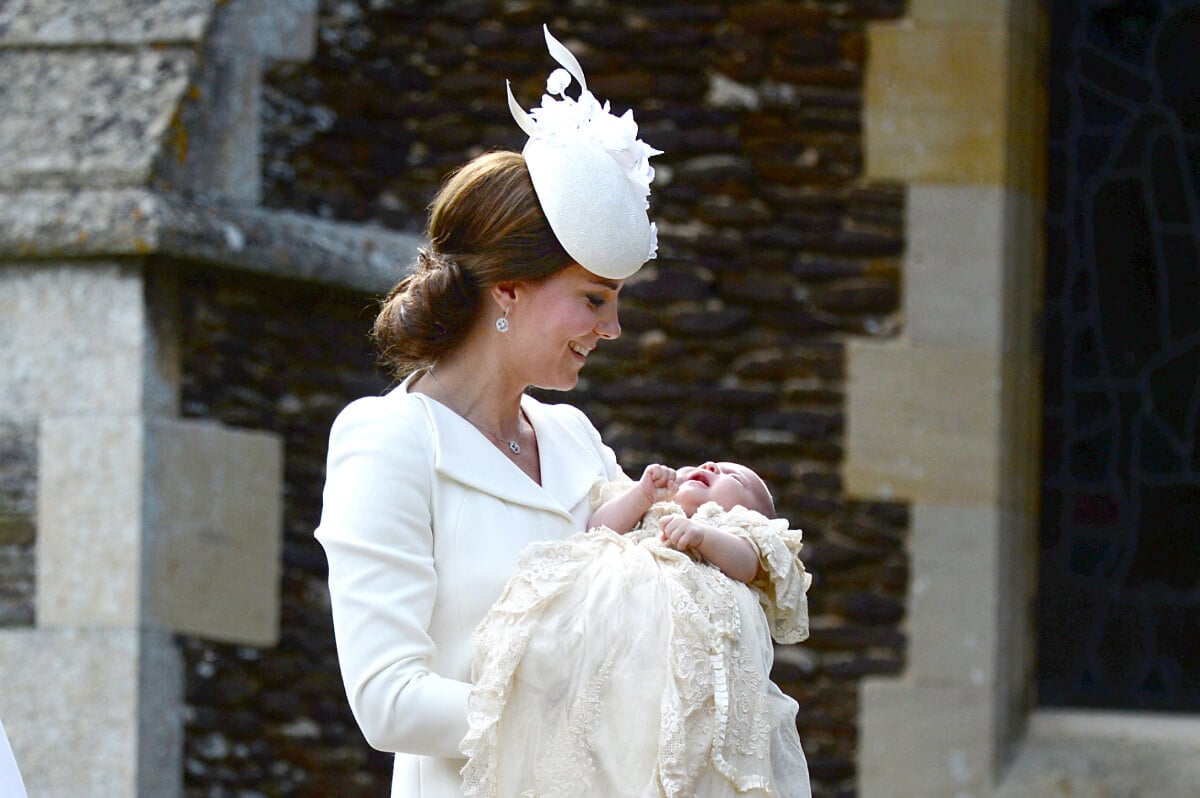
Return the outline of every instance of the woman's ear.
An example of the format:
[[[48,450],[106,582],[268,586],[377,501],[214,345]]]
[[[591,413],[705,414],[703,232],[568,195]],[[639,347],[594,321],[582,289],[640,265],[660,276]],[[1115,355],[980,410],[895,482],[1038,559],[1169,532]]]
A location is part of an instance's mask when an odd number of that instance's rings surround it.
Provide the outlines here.
[[[497,305],[502,311],[508,309],[516,300],[520,284],[515,281],[502,281],[493,285],[490,290],[491,297]]]

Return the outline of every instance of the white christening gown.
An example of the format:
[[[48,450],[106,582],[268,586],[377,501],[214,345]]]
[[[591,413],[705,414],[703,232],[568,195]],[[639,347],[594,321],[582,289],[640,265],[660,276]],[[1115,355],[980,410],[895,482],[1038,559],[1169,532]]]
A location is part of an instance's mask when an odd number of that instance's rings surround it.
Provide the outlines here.
[[[811,579],[798,558],[802,535],[783,519],[772,520],[739,506],[728,512],[712,502],[699,508],[692,518],[735,533],[751,541],[760,553],[761,577],[749,585],[728,578],[715,567],[665,545],[659,537],[658,518],[681,509],[669,502],[654,505],[639,528],[623,536],[606,528],[528,547],[504,591],[475,632],[474,685],[469,702],[469,731],[461,746],[468,760],[462,771],[464,794],[492,798],[717,798],[748,795],[810,798],[808,769],[795,726],[797,704],[768,679],[773,659],[772,638],[784,644],[808,637],[807,592]]]

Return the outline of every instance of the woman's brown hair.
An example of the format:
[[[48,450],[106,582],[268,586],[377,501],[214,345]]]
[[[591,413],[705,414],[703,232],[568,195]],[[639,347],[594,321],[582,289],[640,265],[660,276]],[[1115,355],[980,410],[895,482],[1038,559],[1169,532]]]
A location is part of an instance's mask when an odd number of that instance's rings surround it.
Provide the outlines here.
[[[460,344],[482,310],[487,289],[501,281],[535,281],[545,279],[573,262],[556,238],[540,206],[523,157],[516,152],[498,151],[482,155],[459,168],[449,176],[429,207],[428,246],[421,249],[413,273],[399,281],[384,300],[373,329],[373,337],[383,361],[400,377],[430,364]]]

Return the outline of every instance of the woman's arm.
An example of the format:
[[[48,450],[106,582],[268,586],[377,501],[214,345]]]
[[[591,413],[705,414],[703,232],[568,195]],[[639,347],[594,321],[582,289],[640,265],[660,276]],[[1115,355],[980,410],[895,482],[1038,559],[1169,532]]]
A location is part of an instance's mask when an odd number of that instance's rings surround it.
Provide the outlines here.
[[[418,405],[391,397],[360,399],[341,412],[331,431],[322,517],[316,534],[328,557],[330,596],[339,661],[351,708],[368,743],[379,750],[458,758],[458,744],[467,730],[466,707],[470,684],[438,676],[428,667],[437,650],[428,633],[437,585],[433,554],[433,529],[429,508],[433,482],[430,432]]]

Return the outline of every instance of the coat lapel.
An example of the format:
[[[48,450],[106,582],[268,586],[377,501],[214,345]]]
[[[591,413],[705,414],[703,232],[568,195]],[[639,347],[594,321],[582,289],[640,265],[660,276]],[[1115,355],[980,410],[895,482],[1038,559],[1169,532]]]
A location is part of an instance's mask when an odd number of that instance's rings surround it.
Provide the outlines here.
[[[596,445],[587,428],[582,425],[576,409],[563,406],[542,404],[531,397],[525,396],[523,406],[538,435],[542,483],[543,489],[557,500],[563,507],[574,508],[585,498],[597,480],[605,474],[605,465],[599,456]]]
[[[586,449],[581,449],[576,435],[542,405],[530,397],[523,397],[523,405],[537,435],[543,484],[539,486],[488,441],[477,428],[445,406],[422,394],[412,393],[426,407],[434,430],[436,470],[444,476],[507,501],[551,512],[571,519],[569,510],[587,493],[596,476],[595,464],[586,462]]]

